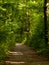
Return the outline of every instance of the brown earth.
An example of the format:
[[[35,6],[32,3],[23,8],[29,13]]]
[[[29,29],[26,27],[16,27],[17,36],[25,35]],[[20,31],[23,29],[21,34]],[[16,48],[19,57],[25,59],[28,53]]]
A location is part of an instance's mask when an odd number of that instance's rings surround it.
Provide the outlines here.
[[[46,58],[40,54],[39,54],[34,50],[32,48],[25,45],[19,44],[17,43],[15,46],[14,50],[10,52],[9,51],[9,56],[5,61],[5,65],[49,65],[49,61],[46,59],[48,58]]]

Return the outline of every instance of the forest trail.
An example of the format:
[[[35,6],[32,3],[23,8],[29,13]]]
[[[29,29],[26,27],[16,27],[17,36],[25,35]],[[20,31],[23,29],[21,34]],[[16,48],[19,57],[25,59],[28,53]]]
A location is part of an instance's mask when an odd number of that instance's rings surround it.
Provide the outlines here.
[[[49,61],[47,60],[48,59],[43,56],[37,53],[36,51],[29,47],[25,45],[19,44],[17,43],[15,46],[14,50],[9,53],[9,59],[8,57],[5,61],[5,65],[49,65]]]

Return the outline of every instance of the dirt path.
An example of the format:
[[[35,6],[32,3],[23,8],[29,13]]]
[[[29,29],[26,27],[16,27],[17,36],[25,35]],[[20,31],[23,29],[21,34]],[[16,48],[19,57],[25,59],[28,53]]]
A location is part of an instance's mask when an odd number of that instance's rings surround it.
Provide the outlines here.
[[[24,45],[18,44],[16,44],[14,50],[9,53],[9,58],[5,60],[5,65],[49,65],[49,62],[46,60],[48,59],[40,55],[35,51],[33,50],[29,47]]]

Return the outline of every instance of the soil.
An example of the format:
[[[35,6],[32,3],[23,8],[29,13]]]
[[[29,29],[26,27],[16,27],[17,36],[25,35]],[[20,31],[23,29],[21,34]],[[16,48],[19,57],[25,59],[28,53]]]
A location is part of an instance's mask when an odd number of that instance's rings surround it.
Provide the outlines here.
[[[7,59],[5,59],[5,65],[49,65],[49,62],[47,58],[38,53],[30,47],[26,45],[23,45],[19,43],[16,43],[15,47],[14,47],[13,51],[11,51],[10,50],[9,55]]]

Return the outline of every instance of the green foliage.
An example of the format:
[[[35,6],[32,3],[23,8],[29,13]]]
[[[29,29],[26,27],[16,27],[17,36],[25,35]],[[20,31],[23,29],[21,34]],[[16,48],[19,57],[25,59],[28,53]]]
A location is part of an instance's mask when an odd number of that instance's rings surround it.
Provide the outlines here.
[[[34,48],[41,52],[47,54],[45,53],[49,53],[48,49],[47,51],[46,48],[45,39],[44,24],[44,8],[43,10],[44,4],[44,0],[16,0],[18,1],[14,0],[9,0],[11,1],[7,0],[1,0],[0,3],[0,59],[2,59],[6,57],[8,53],[8,51],[9,51],[14,47],[15,43],[16,42],[20,42],[24,44],[26,44],[33,47]],[[49,25],[49,23],[47,24]],[[49,30],[49,27],[48,28],[48,29]],[[49,22],[49,19],[48,20]]]
[[[11,16],[13,13],[14,12],[10,11],[11,4],[8,8],[8,3],[3,3],[5,4],[1,4],[0,9],[1,13],[0,11],[0,60],[6,57],[8,52],[9,51],[14,47],[15,43],[15,35],[14,31],[16,30],[18,26],[16,28],[17,23],[16,25],[16,22],[12,22],[15,20],[11,21],[12,20]]]

